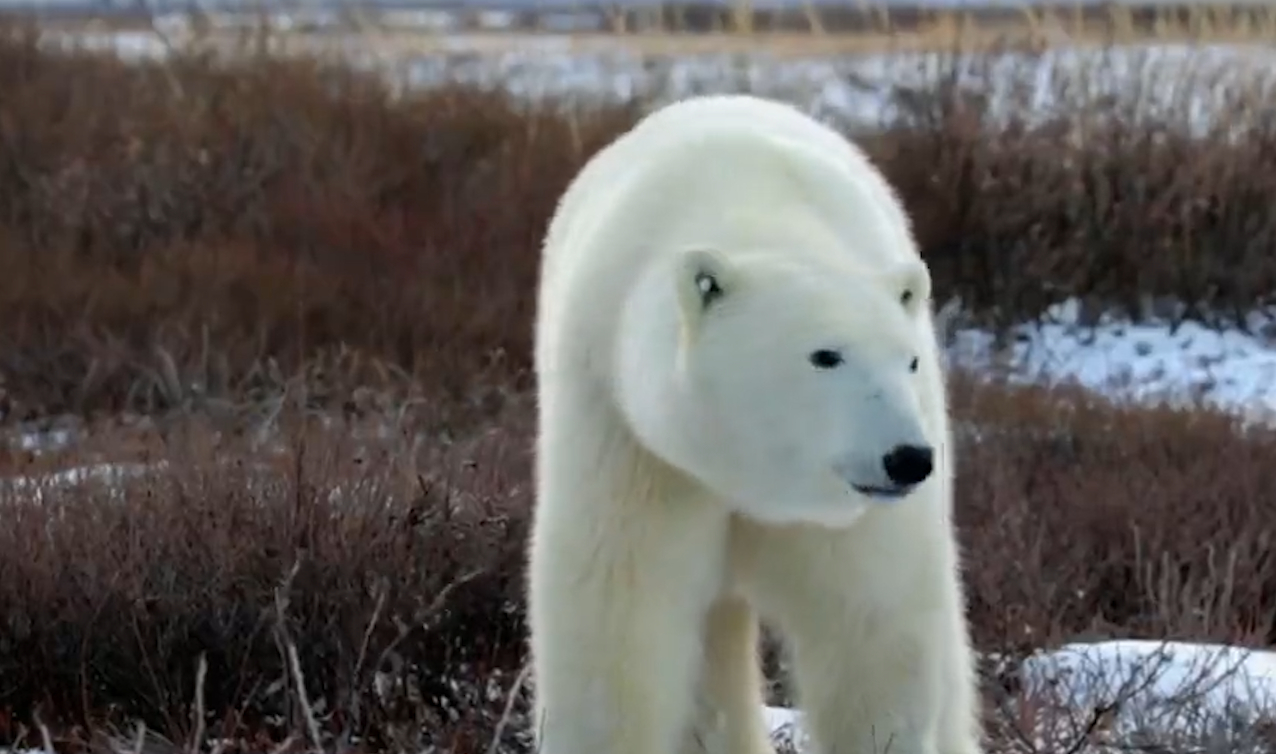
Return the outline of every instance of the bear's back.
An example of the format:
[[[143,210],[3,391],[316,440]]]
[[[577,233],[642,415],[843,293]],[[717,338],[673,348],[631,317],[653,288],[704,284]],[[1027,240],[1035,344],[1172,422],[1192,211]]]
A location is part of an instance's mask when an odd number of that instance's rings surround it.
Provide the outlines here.
[[[676,133],[698,128],[711,129],[737,126],[746,122],[751,128],[774,137],[794,140],[822,152],[825,157],[834,160],[863,182],[885,211],[889,213],[892,223],[911,235],[911,220],[902,210],[897,192],[884,178],[862,149],[832,128],[787,103],[743,94],[723,94],[698,97],[681,101],[651,113],[630,132],[661,130],[666,133]]]

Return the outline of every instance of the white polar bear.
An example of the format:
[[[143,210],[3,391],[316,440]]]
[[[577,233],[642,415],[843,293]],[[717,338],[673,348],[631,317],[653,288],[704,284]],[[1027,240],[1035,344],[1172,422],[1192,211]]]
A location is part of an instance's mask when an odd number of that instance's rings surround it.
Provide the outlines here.
[[[567,190],[546,235],[537,312],[535,358],[539,390],[535,517],[529,552],[529,614],[539,754],[769,753],[757,653],[758,619],[771,621],[787,642],[809,742],[822,754],[978,754],[982,734],[951,511],[953,468],[945,386],[932,319],[929,272],[917,250],[907,218],[889,185],[858,149],[837,133],[785,104],[739,95],[695,97],[660,109],[594,156]]]

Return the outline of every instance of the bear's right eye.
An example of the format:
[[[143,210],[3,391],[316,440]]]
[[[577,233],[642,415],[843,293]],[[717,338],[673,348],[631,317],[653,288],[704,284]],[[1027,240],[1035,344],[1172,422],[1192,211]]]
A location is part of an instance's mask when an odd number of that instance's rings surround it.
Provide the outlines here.
[[[816,367],[822,369],[828,369],[835,368],[843,362],[843,357],[838,351],[827,349],[822,349],[813,352],[809,358],[810,362]]]

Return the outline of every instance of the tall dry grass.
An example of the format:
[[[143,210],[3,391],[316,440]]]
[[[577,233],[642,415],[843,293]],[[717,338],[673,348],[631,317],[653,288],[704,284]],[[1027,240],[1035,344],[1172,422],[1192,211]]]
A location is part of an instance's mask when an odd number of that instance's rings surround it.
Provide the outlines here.
[[[342,405],[357,387],[424,390],[458,405],[482,383],[493,394],[526,386],[537,246],[553,203],[571,175],[598,147],[671,92],[655,86],[628,103],[516,97],[454,83],[398,92],[379,76],[330,60],[285,58],[267,53],[230,58],[175,53],[167,61],[129,64],[84,51],[44,51],[31,34],[13,27],[0,44],[0,255],[6,274],[0,284],[0,372],[8,419],[199,409],[229,414],[250,413],[304,383],[303,404]],[[959,296],[971,319],[1001,329],[1040,315],[1062,299],[1082,299],[1090,313],[1158,314],[1215,322],[1245,320],[1273,291],[1271,204],[1276,192],[1276,131],[1264,108],[1276,74],[1260,70],[1236,83],[1185,70],[1150,68],[1118,95],[1088,85],[1109,73],[1099,68],[1040,76],[1038,57],[1017,53],[942,55],[932,73],[895,86],[881,129],[860,139],[903,193],[943,300]],[[1199,123],[1199,93],[1215,92],[1212,123]],[[1056,104],[1049,110],[1030,106],[1044,96]]]

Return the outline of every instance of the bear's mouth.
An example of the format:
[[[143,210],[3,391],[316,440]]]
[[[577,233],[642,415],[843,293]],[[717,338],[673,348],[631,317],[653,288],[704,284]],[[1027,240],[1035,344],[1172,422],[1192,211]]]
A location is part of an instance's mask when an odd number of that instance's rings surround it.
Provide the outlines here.
[[[884,500],[897,500],[906,496],[916,488],[916,485],[892,485],[887,487],[852,484],[852,487],[859,493],[870,498]]]

